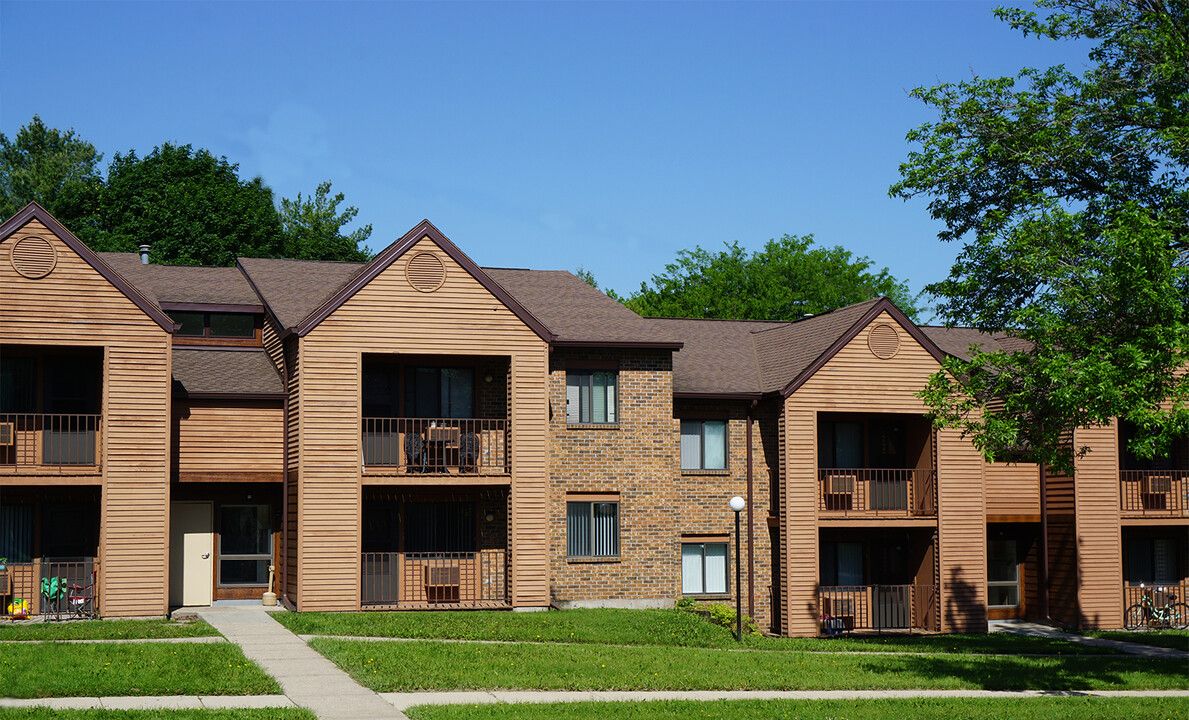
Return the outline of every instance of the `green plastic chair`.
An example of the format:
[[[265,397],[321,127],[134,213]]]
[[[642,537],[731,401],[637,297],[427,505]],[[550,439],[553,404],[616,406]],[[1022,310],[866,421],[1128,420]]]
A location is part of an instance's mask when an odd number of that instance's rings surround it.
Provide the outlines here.
[[[46,610],[60,611],[60,602],[66,596],[67,588],[67,579],[59,577],[43,577],[41,581],[41,592],[46,601]]]

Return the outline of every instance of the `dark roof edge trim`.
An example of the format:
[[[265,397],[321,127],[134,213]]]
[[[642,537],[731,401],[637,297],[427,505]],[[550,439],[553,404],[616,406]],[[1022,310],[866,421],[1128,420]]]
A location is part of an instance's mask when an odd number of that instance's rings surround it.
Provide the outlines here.
[[[264,306],[259,304],[200,303],[186,302],[159,302],[159,306],[164,310],[181,311],[212,312],[247,313],[260,314],[265,312]]]
[[[731,400],[748,401],[762,399],[765,394],[760,392],[750,393],[688,392],[679,392],[675,391],[672,396],[676,399],[697,399],[720,400]]]
[[[672,341],[593,341],[571,340],[554,340],[552,344],[556,347],[585,347],[610,348],[657,349],[664,349],[679,350],[684,346],[684,342]]]
[[[886,297],[882,297],[853,324],[850,329],[829,346],[825,351],[780,391],[782,397],[787,398],[809,379],[831,359],[865,327],[883,312],[887,312],[932,356],[940,363],[944,361],[945,355],[936,344],[932,341]]]
[[[244,393],[214,392],[193,392],[181,390],[174,392],[174,397],[180,399],[209,400],[284,400],[288,394],[282,392],[268,393],[264,392]]]
[[[252,290],[257,296],[261,300],[263,311],[267,320],[271,320],[279,335],[282,339],[290,334],[292,329],[285,329],[280,321],[255,283],[251,275],[242,265],[239,258],[237,258],[235,267],[247,281]]]
[[[47,228],[148,316],[168,333],[172,334],[177,326],[167,315],[155,306],[126,279],[104,261],[47,211],[35,202],[31,202],[7,221],[0,225],[0,240],[6,239],[34,218],[45,224]]]
[[[423,238],[428,237],[494,296],[498,299],[542,339],[549,344],[556,336],[501,286],[488,275],[426,219],[417,225],[396,242],[377,255],[363,271],[357,275],[312,313],[291,330],[300,337],[304,336]]]

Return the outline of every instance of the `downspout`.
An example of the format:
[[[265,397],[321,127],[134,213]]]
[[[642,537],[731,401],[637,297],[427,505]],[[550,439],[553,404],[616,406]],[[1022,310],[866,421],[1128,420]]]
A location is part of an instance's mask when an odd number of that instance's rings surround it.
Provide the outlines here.
[[[288,586],[288,516],[289,506],[288,502],[289,424],[290,401],[289,392],[289,368],[285,346],[285,341],[281,340],[282,377],[285,391],[284,407],[283,444],[282,488],[282,535],[280,584],[282,605],[292,612],[293,608],[287,594]]]
[[[747,410],[746,419],[746,462],[747,526],[748,578],[748,616],[754,619],[755,615],[754,590],[754,522],[753,459],[752,435],[753,431],[753,412],[759,400],[752,400]]]
[[[1039,474],[1041,530],[1040,566],[1041,606],[1042,615],[1045,621],[1051,621],[1050,610],[1049,563],[1047,500],[1047,463],[1041,462],[1039,466]]]

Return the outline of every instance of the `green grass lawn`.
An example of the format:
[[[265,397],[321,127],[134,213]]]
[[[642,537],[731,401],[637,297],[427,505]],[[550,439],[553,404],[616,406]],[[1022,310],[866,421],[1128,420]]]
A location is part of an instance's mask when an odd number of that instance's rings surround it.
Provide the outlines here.
[[[267,709],[184,710],[58,710],[51,712],[54,718],[64,720],[316,720],[315,714],[305,709],[285,708]],[[47,710],[43,708],[0,708],[0,720],[41,720],[47,717]]]
[[[282,613],[273,617],[297,634],[438,639],[487,640],[620,645],[649,645],[715,648],[739,648],[730,630],[719,627],[691,613],[675,610],[576,609],[535,613],[472,611],[397,613]],[[751,649],[794,651],[903,651],[936,653],[1081,654],[1113,654],[1109,649],[1083,647],[1066,641],[1001,634],[969,635],[905,635],[855,636],[831,638],[777,638],[745,636],[743,646]]]
[[[32,640],[64,640],[87,639],[103,640],[122,639],[154,639],[207,636],[218,636],[219,632],[203,621],[177,622],[162,619],[158,620],[111,620],[47,622],[26,625],[8,624],[0,625],[0,642]]]
[[[1092,637],[1131,642],[1186,651],[1189,651],[1189,630],[1168,630],[1137,632],[1118,630],[1110,630],[1108,631],[1087,631],[1082,634]]]
[[[280,687],[254,663],[245,658],[239,647],[231,644],[185,644],[155,643],[133,644],[86,644],[0,643],[0,697],[21,698],[96,696],[142,696],[196,694],[225,695],[278,694]]]
[[[959,654],[845,654],[835,655],[789,652],[736,652],[724,649],[602,646],[573,644],[506,644],[372,641],[317,638],[310,644],[365,685],[377,691],[451,690],[479,689],[638,690],[966,688],[991,689],[1189,689],[1184,660],[1065,656],[1024,657]]]
[[[706,720],[873,720],[915,719],[926,720],[1124,720],[1154,719],[1181,720],[1189,716],[1189,705],[1181,698],[1030,698],[1026,699],[915,699],[840,701],[658,701],[639,703],[492,704],[486,705],[420,706],[406,710],[412,720],[589,720],[593,718],[613,718],[629,720],[687,720],[691,718]]]

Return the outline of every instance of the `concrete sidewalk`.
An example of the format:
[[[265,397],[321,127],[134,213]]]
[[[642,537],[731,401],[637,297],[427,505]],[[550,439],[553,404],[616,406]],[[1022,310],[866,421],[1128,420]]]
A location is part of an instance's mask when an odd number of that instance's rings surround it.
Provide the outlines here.
[[[989,631],[1002,633],[1052,638],[1086,646],[1108,648],[1132,655],[1151,658],[1178,658],[1189,659],[1189,652],[1175,649],[1101,638],[1094,638],[1071,633],[1067,633],[1056,628],[1038,623],[1015,621],[998,621],[989,623]]]
[[[258,608],[216,607],[197,610],[197,615],[214,627],[230,641],[240,646],[246,656],[257,663],[280,684],[286,697],[296,705],[313,711],[320,720],[406,719],[404,714],[374,692],[358,684],[346,673]]]

